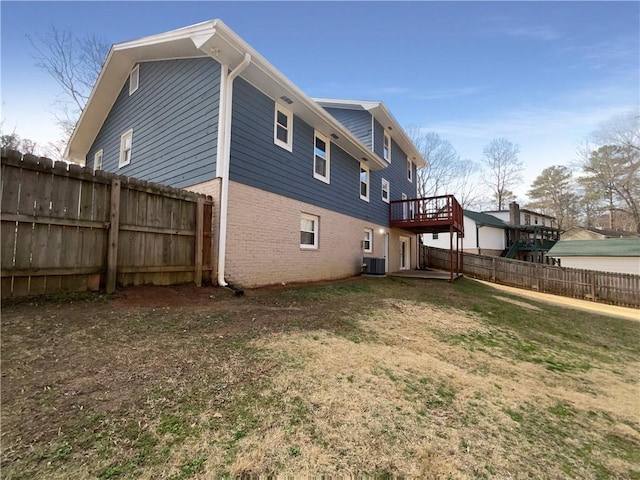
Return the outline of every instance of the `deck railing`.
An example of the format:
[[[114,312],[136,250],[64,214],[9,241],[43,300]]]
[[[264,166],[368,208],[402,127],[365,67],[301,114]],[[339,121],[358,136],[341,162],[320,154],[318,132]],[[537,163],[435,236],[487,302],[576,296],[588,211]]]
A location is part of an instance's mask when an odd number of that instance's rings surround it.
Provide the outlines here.
[[[463,233],[464,227],[464,218],[463,209],[453,195],[440,196],[412,199],[391,201],[389,206],[390,224],[393,227],[411,230],[417,233],[440,232],[449,231],[452,226],[454,231]]]

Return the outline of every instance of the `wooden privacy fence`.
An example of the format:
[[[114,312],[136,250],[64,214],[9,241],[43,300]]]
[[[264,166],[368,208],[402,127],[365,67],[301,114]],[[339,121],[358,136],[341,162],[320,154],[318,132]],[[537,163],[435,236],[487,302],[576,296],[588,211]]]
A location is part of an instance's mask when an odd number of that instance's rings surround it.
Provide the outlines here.
[[[0,217],[1,279],[1,298],[74,291],[97,290],[104,286],[109,293],[118,285],[153,283],[166,285],[193,282],[199,285],[211,279],[212,265],[212,201],[211,197],[99,171],[95,172],[80,166],[27,155],[22,160],[19,152],[3,151]]]
[[[640,308],[640,275],[627,274],[568,268],[520,261],[498,257],[473,254],[464,252],[463,275],[496,283],[574,298],[587,299],[603,303]],[[421,265],[445,270],[449,270],[449,251],[426,246],[421,246]]]

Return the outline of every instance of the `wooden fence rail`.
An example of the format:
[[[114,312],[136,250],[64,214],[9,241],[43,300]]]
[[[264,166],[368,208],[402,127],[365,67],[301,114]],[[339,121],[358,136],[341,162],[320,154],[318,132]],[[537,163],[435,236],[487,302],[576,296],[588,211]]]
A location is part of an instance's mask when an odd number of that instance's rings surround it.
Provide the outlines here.
[[[210,197],[134,179],[32,156],[3,150],[1,165],[2,172],[0,213],[1,285],[2,298],[75,291],[96,290],[104,286],[109,293],[118,285],[153,283],[158,284],[200,283],[211,280],[212,264],[212,223],[213,201]]]
[[[496,283],[574,298],[585,299],[603,303],[640,308],[640,275],[627,274],[568,268],[520,261],[498,257],[464,253],[463,275]],[[449,251],[422,245],[420,265],[449,271]]]

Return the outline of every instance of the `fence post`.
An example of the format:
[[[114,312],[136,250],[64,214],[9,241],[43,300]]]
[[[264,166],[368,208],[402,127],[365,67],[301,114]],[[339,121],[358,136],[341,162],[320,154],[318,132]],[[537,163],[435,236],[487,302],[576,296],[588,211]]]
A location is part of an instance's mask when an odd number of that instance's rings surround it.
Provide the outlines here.
[[[118,179],[113,179],[111,185],[110,212],[110,221],[109,236],[107,258],[107,270],[106,293],[112,293],[116,290],[117,261],[118,251],[120,199],[121,181]]]
[[[203,253],[204,241],[204,200],[202,197],[198,197],[196,203],[196,229],[195,252],[195,257],[194,261],[195,265],[195,283],[198,287],[202,286]]]
[[[494,256],[492,259],[492,282],[496,283],[496,259]]]
[[[591,295],[591,300],[596,303],[596,285],[595,272],[591,271],[592,272],[589,272],[590,277]]]

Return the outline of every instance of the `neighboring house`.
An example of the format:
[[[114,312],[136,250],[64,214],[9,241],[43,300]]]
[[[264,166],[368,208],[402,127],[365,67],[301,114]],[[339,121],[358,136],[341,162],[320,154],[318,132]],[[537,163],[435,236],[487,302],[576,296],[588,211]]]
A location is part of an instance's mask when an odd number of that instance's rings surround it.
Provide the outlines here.
[[[418,208],[410,205],[416,194],[416,169],[426,162],[382,103],[311,99],[221,21],[215,20],[112,46],[94,88],[67,147],[66,158],[90,167],[212,195],[215,203],[214,224],[216,272],[212,276],[222,285],[230,283],[247,287],[286,282],[312,281],[350,276],[361,271],[364,256],[386,258],[386,271],[416,268],[418,229],[393,227],[411,222]],[[404,209],[404,217],[392,222],[389,214],[396,202]]]
[[[506,243],[508,226],[505,222],[491,215],[479,212],[475,212],[470,210],[464,210],[464,236],[463,251],[476,254],[498,256],[502,255],[507,247]],[[437,248],[450,249],[450,235],[447,233],[433,233],[422,235],[423,244]]]
[[[640,275],[640,238],[611,238],[599,240],[573,240],[561,241],[555,244],[548,253],[549,256],[559,260],[562,267],[585,269]]]
[[[636,237],[640,237],[640,234],[633,232],[587,227],[580,227],[576,226],[569,229],[561,234],[560,241],[571,240],[583,240],[598,239],[613,238]]]
[[[488,255],[500,256],[538,263],[547,263],[546,254],[559,238],[559,232],[555,225],[555,218],[529,210],[521,209],[515,201],[509,205],[509,210],[501,211],[476,212],[464,209],[464,235],[463,250],[467,252]],[[423,235],[422,239],[424,244],[439,248],[449,248],[450,235],[437,233]]]

